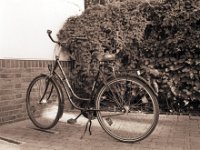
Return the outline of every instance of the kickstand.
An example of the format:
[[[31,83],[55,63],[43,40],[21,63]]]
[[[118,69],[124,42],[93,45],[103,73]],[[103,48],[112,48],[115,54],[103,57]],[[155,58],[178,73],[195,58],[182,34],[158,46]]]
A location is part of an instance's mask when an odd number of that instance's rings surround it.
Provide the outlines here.
[[[91,127],[92,123],[91,119],[87,119],[89,120],[87,121],[85,129],[83,134],[80,139],[83,139],[84,135],[85,136],[87,129],[88,128],[90,136],[91,134],[92,136]],[[89,129],[88,127],[89,125]]]
[[[82,115],[82,111],[75,119],[72,118],[67,120],[67,123],[71,124],[75,124],[76,123],[78,118]]]

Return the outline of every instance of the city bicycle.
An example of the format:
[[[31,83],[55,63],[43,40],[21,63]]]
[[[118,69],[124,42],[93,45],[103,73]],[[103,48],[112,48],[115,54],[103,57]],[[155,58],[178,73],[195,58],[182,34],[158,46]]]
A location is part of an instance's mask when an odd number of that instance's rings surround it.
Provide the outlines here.
[[[64,113],[64,95],[66,95],[68,100],[75,109],[80,110],[80,114],[74,119],[68,119],[69,123],[75,123],[78,118],[82,115],[88,119],[84,134],[88,128],[91,134],[92,119],[97,119],[100,125],[108,135],[121,142],[136,142],[144,139],[153,132],[158,122],[159,116],[159,109],[156,91],[138,74],[133,75],[125,74],[127,75],[122,74],[118,75],[113,67],[112,71],[113,75],[108,78],[105,77],[103,69],[107,63],[116,61],[116,54],[105,54],[99,61],[99,67],[93,83],[91,93],[89,98],[83,98],[78,96],[70,83],[70,81],[63,68],[59,59],[59,54],[58,54],[52,64],[48,66],[49,74],[41,74],[33,79],[28,87],[26,97],[26,106],[28,115],[33,124],[37,127],[43,130],[49,129],[55,126]],[[47,33],[51,40],[59,46],[59,52],[66,43],[62,43],[54,40],[51,35],[52,31],[48,29]],[[86,38],[80,37],[74,37],[73,40],[86,40]],[[81,105],[76,104],[77,101],[81,101]]]

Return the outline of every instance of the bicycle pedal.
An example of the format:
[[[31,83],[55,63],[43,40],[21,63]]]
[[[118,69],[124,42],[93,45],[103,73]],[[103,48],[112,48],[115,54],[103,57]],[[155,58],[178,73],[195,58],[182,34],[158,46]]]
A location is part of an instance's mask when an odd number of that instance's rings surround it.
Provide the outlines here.
[[[66,121],[68,122],[66,123],[70,124],[74,124],[78,121],[77,120],[72,118]]]

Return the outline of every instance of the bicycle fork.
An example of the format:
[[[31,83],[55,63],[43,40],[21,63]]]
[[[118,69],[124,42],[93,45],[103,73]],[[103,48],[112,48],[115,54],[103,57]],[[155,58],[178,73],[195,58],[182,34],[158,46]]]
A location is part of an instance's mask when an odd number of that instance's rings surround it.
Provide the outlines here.
[[[53,86],[52,86],[49,94],[47,98],[47,99],[44,100],[44,98],[49,87],[49,79],[48,77],[45,81],[45,89],[39,101],[39,104],[46,103],[47,103],[47,102],[49,99],[53,91]]]

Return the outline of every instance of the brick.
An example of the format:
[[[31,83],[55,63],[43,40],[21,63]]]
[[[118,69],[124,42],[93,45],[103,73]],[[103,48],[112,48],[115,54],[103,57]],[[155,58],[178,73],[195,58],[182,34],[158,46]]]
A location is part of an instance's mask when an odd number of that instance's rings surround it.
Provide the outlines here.
[[[0,106],[5,106],[9,104],[9,101],[0,101]]]
[[[40,69],[42,66],[43,68],[43,63],[40,59],[39,64]]]
[[[19,105],[15,105],[14,109],[21,109],[23,107],[22,104],[17,104]]]
[[[12,89],[13,85],[11,82],[11,81],[6,82],[6,81],[0,84],[0,89]]]
[[[0,117],[4,117],[9,116],[9,112],[5,112],[1,111],[0,113]]]
[[[6,67],[5,61],[3,59],[2,62],[1,67],[4,68]]]
[[[0,78],[14,78],[14,74],[0,74]]]
[[[30,83],[31,80],[32,82],[32,77],[24,77],[23,79],[22,77],[22,82],[28,84],[26,83]]]
[[[24,61],[24,68],[28,68],[28,61]]]
[[[32,61],[32,67],[38,67],[38,62],[36,61]]]
[[[0,109],[1,115],[3,114],[2,118],[1,116],[0,124],[2,124],[2,122],[10,122],[18,120],[25,118],[27,118],[26,107],[25,103],[26,93],[28,86],[33,79],[33,78],[42,73],[48,73],[47,63],[48,64],[52,62],[53,61],[33,60],[0,60]],[[13,115],[15,115],[15,117],[9,117]],[[68,69],[63,68],[66,70]],[[62,65],[65,66],[65,64]],[[4,116],[6,115],[7,117]]]
[[[0,95],[0,101],[5,101],[14,99],[14,96],[12,94],[8,94],[6,95]]]
[[[15,76],[17,78],[21,78],[22,77],[21,73],[16,73]]]
[[[18,60],[11,60],[11,68],[18,68],[19,66]]]
[[[10,60],[2,60],[2,68],[4,68],[8,67],[9,69],[10,65]]]
[[[23,93],[21,98],[14,98],[16,99],[12,100],[12,103],[21,104],[23,107],[25,103],[26,94],[25,96]]]
[[[14,87],[18,89],[21,88],[21,84],[19,82],[17,85],[16,83]]]
[[[7,90],[1,89],[0,90],[0,95],[8,95],[12,93],[12,90],[9,90],[5,89]]]
[[[6,122],[10,121],[15,120],[16,116],[5,116],[7,117],[2,117],[2,121],[5,122]]]
[[[19,64],[20,66],[20,68],[24,68],[24,61],[22,59]]]
[[[25,143],[21,145],[24,149],[32,149],[36,141],[40,143],[35,145],[34,149],[41,149],[48,146],[51,149],[62,150],[66,149],[75,150],[77,149],[82,150],[96,150],[96,149],[100,150],[104,149],[105,150],[123,150],[121,149],[128,150],[184,150],[199,149],[199,145],[192,145],[191,147],[187,147],[186,143],[182,143],[182,145],[176,145],[176,138],[170,142],[164,144],[164,138],[168,139],[172,137],[164,137],[163,133],[169,131],[164,130],[160,133],[162,138],[159,144],[159,138],[155,138],[157,139],[156,143],[154,140],[148,141],[149,137],[141,142],[135,143],[124,143],[118,142],[113,139],[107,135],[100,127],[97,121],[95,120],[92,122],[94,123],[92,127],[93,134],[90,137],[87,133],[81,141],[80,137],[84,129],[84,125],[76,124],[72,126],[65,123],[59,122],[57,126],[53,130],[58,132],[58,134],[51,134],[30,129],[30,127],[34,127],[30,122],[30,120],[27,121],[24,121],[8,125],[2,126],[1,125],[0,132],[2,134],[12,138],[19,139]],[[20,116],[25,117],[22,113],[16,115],[15,121],[20,120]],[[166,128],[166,124],[159,124],[159,126]],[[176,123],[173,123],[172,129],[176,128]],[[155,139],[152,133],[152,139]],[[200,140],[197,137],[196,141]],[[153,145],[149,147],[150,143]],[[168,121],[174,121],[169,119]],[[154,134],[157,134],[156,130]],[[194,143],[189,143],[192,144]]]
[[[8,114],[11,115],[15,115],[15,116],[20,113],[20,110],[11,110],[13,111],[9,111]]]
[[[28,68],[24,70],[24,73],[29,73],[30,74],[33,70],[34,69]],[[34,70],[34,71],[35,71],[36,70]]]
[[[4,111],[11,111],[17,109],[21,109],[22,108],[22,104],[18,104],[12,103],[8,106],[0,106],[1,110]]]
[[[22,94],[18,94],[14,96],[16,97],[14,98],[22,98]]]
[[[8,68],[1,68],[1,74],[8,74],[12,73],[14,69]]]

